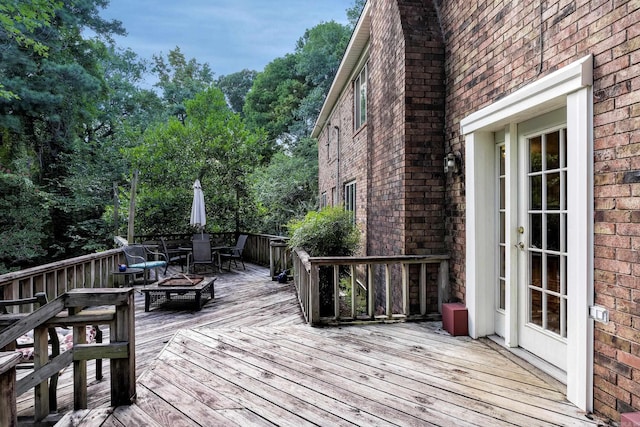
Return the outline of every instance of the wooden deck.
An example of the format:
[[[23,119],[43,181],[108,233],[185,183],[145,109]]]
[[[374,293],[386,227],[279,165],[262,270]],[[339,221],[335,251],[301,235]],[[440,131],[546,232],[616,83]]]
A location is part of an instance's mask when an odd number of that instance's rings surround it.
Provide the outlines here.
[[[313,328],[304,324],[292,284],[284,285],[270,280],[267,269],[247,264],[247,269],[219,275],[215,288],[215,300],[207,303],[201,311],[155,309],[145,314],[141,294],[136,304],[137,402],[133,406],[109,408],[109,379],[89,385],[89,403],[91,410],[68,413],[57,426],[178,426],[269,425],[296,426],[312,425],[415,426],[435,425],[452,426],[494,426],[599,425],[564,399],[565,387],[490,341],[450,336],[441,330],[439,323],[407,323],[341,327]],[[60,396],[61,408],[72,407],[71,386],[61,379]],[[29,396],[23,395],[19,407],[21,416],[29,414]]]

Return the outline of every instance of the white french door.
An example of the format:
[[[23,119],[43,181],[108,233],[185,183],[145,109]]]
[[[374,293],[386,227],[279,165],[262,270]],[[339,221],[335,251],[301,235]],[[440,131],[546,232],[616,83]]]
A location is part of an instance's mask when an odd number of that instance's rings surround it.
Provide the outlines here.
[[[518,126],[518,207],[516,241],[515,245],[518,263],[517,283],[518,339],[519,346],[565,371],[567,367],[567,338],[568,334],[567,319],[568,298],[567,287],[567,217],[569,209],[567,205],[567,137],[566,125],[544,128],[540,125],[545,121],[533,120]]]

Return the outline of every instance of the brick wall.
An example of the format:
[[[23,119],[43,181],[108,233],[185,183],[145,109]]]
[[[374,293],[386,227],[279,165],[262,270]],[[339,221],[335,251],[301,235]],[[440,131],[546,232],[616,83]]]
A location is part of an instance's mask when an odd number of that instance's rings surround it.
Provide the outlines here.
[[[350,81],[341,96],[327,122],[327,126],[323,129],[318,138],[319,172],[319,193],[326,192],[329,205],[334,205],[335,201],[331,199],[333,187],[338,193],[338,203],[344,203],[344,184],[351,181],[356,180],[356,222],[362,234],[363,249],[361,254],[365,254],[364,243],[367,239],[367,166],[368,157],[367,150],[367,124],[359,129],[354,129],[353,111],[354,107],[353,85]],[[339,130],[334,129],[337,125]]]
[[[444,190],[442,177],[444,106],[444,79],[443,75],[444,53],[436,13],[428,2],[411,1],[372,1],[372,7],[369,94],[368,152],[370,156],[368,226],[370,236],[385,236],[368,241],[368,254],[419,254],[442,253],[444,249],[443,236]]]
[[[640,267],[637,261],[640,246],[640,187],[636,172],[640,170],[640,43],[640,1],[621,1],[496,1],[436,0],[446,47],[446,73],[447,77],[445,142],[447,151],[465,152],[458,122],[467,115],[563,66],[588,54],[594,55],[594,106],[595,302],[609,309],[611,321],[608,325],[597,323],[595,334],[595,372],[594,403],[597,414],[619,421],[619,413],[640,410]],[[452,257],[452,283],[457,296],[464,298],[464,258],[465,254],[464,225],[465,196],[463,176],[447,178],[446,232]]]

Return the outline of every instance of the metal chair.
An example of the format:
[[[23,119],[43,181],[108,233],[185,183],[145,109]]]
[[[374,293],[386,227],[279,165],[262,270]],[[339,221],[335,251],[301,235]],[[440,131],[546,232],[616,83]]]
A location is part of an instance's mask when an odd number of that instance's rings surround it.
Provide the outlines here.
[[[216,259],[212,251],[210,242],[208,239],[204,240],[200,239],[201,240],[192,240],[192,246],[191,259],[186,263],[192,268],[192,272],[195,273],[197,265],[211,265],[213,270],[215,271],[216,263]]]
[[[144,270],[143,277],[144,275],[144,284],[146,287],[150,270],[154,269],[156,273],[156,281],[158,278],[157,268],[165,267],[166,268],[168,264],[168,260],[165,254],[149,250],[145,245],[128,245],[123,247],[123,249],[127,263],[127,268],[139,268]],[[150,260],[150,257],[155,259]]]
[[[246,270],[243,260],[243,252],[248,236],[246,235],[240,235],[235,246],[236,247],[229,248],[229,253],[220,253],[220,256],[226,260],[228,260],[228,269],[230,270],[231,261],[233,260],[235,266],[237,267],[237,260],[241,261],[244,270]]]
[[[165,276],[171,263],[179,264],[183,273],[184,271],[184,267],[187,260],[187,253],[184,249],[176,248],[168,248],[165,237],[161,237],[160,239],[162,246],[163,251],[167,260],[167,264],[164,273]]]

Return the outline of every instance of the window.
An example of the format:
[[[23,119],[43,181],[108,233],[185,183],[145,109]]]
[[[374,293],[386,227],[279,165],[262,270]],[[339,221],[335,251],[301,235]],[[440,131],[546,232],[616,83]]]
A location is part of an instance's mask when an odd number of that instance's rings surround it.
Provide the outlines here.
[[[325,192],[324,191],[321,195],[320,207],[321,209],[327,207],[327,193]]]
[[[346,210],[351,212],[352,222],[355,223],[356,203],[356,184],[355,180],[345,184],[344,191],[344,206]]]
[[[367,65],[365,65],[354,82],[354,104],[355,102],[354,115],[355,118],[354,122],[356,131],[367,122]]]

